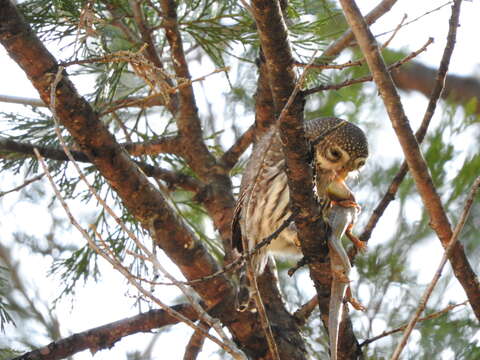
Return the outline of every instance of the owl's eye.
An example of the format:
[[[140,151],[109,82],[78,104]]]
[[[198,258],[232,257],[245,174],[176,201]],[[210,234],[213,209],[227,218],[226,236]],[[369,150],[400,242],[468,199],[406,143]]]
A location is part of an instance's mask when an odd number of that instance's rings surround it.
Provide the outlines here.
[[[363,167],[365,164],[366,160],[363,158],[359,158],[355,160],[354,165],[355,169],[359,169]]]
[[[327,149],[326,154],[327,159],[333,162],[338,162],[342,157],[342,153],[340,149],[336,147],[332,147]]]

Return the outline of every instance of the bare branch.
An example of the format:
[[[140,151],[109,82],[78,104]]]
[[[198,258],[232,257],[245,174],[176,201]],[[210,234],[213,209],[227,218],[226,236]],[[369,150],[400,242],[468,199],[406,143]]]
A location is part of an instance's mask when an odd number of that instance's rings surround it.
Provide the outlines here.
[[[450,240],[445,250],[439,265],[432,279],[424,293],[414,314],[406,327],[401,340],[397,346],[390,360],[398,360],[402,351],[405,346],[412,331],[418,321],[421,314],[424,310],[431,295],[442,274],[442,272],[452,250],[457,243],[461,232],[465,224],[474,201],[476,193],[480,185],[480,177],[477,177],[472,187],[465,203],[464,208]]]
[[[407,22],[402,24],[398,27],[395,29],[391,30],[378,34],[376,34],[376,37],[379,37],[388,34],[388,33],[398,31],[399,28],[402,28],[415,22],[416,22],[422,18],[435,12],[440,10],[444,7],[448,5],[453,3],[454,2],[450,0],[434,9],[429,10],[413,19]]]
[[[340,0],[345,15],[352,29],[363,52],[378,88],[406,158],[407,163],[425,207],[430,217],[430,225],[446,249],[452,236],[452,232],[450,224],[437,193],[427,166],[421,154],[418,144],[412,131],[395,87],[376,45],[376,42],[354,1],[348,0]],[[455,274],[466,292],[477,318],[480,319],[480,284],[468,261],[461,245],[457,243],[452,251],[449,259],[452,265]],[[456,0],[455,4],[460,3]]]
[[[44,107],[48,106],[40,99],[30,98],[21,97],[6,95],[0,95],[0,102],[10,103],[15,104],[27,105],[39,107]]]
[[[330,84],[322,85],[303,91],[303,93],[305,96],[313,94],[320,91],[331,90],[337,90],[341,88],[364,82],[372,81],[373,79],[372,75],[367,75],[362,77],[354,79],[347,80],[341,83],[337,84]],[[399,67],[403,65],[426,50],[429,45],[433,43],[433,38],[429,38],[425,44],[418,50],[413,52],[407,56],[400,60],[388,66],[387,69],[390,72]]]
[[[215,158],[208,149],[203,139],[203,134],[197,108],[193,87],[190,81],[191,77],[185,55],[182,39],[177,20],[176,1],[172,0],[160,0],[161,11],[164,15],[163,26],[170,49],[173,67],[177,77],[186,80],[186,86],[179,87],[178,97],[179,101],[178,111],[174,114],[181,139],[184,146],[183,156],[187,163],[200,179],[209,185],[202,202],[212,217],[215,227],[219,230],[226,254],[231,254],[231,223],[235,201],[233,197],[231,180],[226,169],[218,164]]]
[[[203,140],[203,135],[200,122],[198,115],[194,92],[191,84],[190,84],[179,89],[180,106],[177,113],[175,114],[180,135],[189,145],[189,149],[185,155],[188,163],[201,179],[207,179],[211,177],[211,173],[216,162],[213,156],[208,150]],[[191,77],[185,55],[182,40],[177,21],[176,4],[175,0],[160,0],[162,12],[164,13],[164,27],[167,40],[170,46],[173,66],[177,77],[189,81]]]
[[[151,141],[145,142],[126,143],[122,145],[128,153],[134,156],[149,155],[156,155],[162,153],[167,153],[181,155],[181,142],[179,136],[164,136],[157,139]]]
[[[438,71],[437,71],[435,83],[431,92],[429,102],[420,126],[415,134],[418,144],[422,143],[425,136],[432,117],[435,111],[437,103],[445,86],[445,82],[451,57],[452,56],[456,38],[457,22],[451,20],[450,23],[446,46],[444,50]],[[386,193],[373,212],[363,232],[360,236],[360,240],[368,241],[373,230],[389,204],[394,198],[396,193],[408,170],[407,164],[404,160],[398,172],[392,180]],[[452,16],[456,16],[453,12]]]
[[[437,69],[429,67],[420,63],[414,61],[409,64],[392,72],[392,77],[399,88],[406,91],[410,91],[414,90],[419,92],[426,96],[430,96],[431,91],[435,86],[437,74]],[[478,78],[474,76],[461,76],[449,74],[446,78],[444,89],[441,94],[441,99],[447,99],[453,102],[464,105],[473,99],[477,99],[476,104],[475,113],[480,115],[480,82]]]
[[[242,154],[243,154],[253,141],[255,130],[254,126],[250,126],[236,141],[222,156],[219,162],[227,169],[233,168],[238,161]]]
[[[34,182],[40,180],[44,175],[45,174],[41,174],[29,179],[25,180],[22,184],[11,189],[6,191],[0,191],[0,197],[2,197],[10,193],[20,190]]]
[[[103,349],[111,348],[118,341],[127,336],[142,332],[150,332],[151,330],[178,323],[178,319],[174,318],[166,310],[155,309],[138,315],[84,331],[58,341],[51,343],[44,347],[24,354],[11,360],[52,360],[63,359],[73,355],[81,351],[89,349],[93,353]],[[179,313],[193,321],[197,319],[197,314],[190,305],[181,304],[170,307],[176,312]]]
[[[326,49],[322,55],[322,57],[330,58],[335,57],[344,49],[345,49],[354,38],[354,36],[351,29],[349,29]],[[389,11],[396,2],[398,0],[383,0],[371,11],[365,16],[365,21],[370,25],[374,23],[379,18]]]
[[[418,322],[422,322],[440,317],[446,313],[451,311],[456,308],[468,304],[468,300],[458,304],[452,304],[437,312],[435,312],[424,317],[418,319]],[[406,324],[391,330],[385,331],[380,334],[368,339],[364,340],[360,345],[362,347],[380,339],[405,330],[408,324]]]
[[[169,189],[181,188],[196,193],[201,193],[205,187],[203,183],[189,175],[165,169],[138,161],[134,162],[143,172],[146,176],[151,177],[165,181]],[[27,143],[17,142],[10,139],[0,137],[0,151],[29,155],[34,155],[34,148],[36,148],[43,157],[54,160],[65,161],[70,161],[70,160],[63,150],[55,147],[47,146],[38,146]],[[73,159],[78,162],[83,162],[92,163],[85,153],[78,151],[70,150]]]

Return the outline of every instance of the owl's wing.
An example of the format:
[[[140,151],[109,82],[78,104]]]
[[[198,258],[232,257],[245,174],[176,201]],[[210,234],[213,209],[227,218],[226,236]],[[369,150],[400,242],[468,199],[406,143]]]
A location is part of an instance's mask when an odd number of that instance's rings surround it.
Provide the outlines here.
[[[255,205],[256,201],[256,193],[259,189],[260,180],[266,177],[272,177],[277,175],[283,168],[281,164],[284,160],[279,134],[276,126],[272,126],[271,129],[262,136],[255,146],[245,169],[242,179],[239,196],[234,211],[232,222],[232,247],[242,253],[243,249],[242,236],[242,231],[247,209]]]

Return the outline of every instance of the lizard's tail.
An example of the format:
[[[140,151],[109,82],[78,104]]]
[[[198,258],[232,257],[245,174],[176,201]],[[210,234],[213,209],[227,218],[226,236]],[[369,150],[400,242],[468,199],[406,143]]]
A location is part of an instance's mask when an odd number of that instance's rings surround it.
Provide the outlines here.
[[[330,349],[330,356],[331,360],[337,360],[338,342],[339,326],[342,318],[343,310],[343,300],[345,293],[347,285],[348,284],[340,282],[337,280],[333,279],[331,287],[331,295],[329,305],[329,314],[330,314],[328,322],[329,337]]]

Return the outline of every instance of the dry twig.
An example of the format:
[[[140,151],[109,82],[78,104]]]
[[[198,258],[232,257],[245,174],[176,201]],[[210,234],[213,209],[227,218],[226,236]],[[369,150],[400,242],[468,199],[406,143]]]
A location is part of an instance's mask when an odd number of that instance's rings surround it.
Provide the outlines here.
[[[425,308],[432,293],[442,274],[443,269],[450,255],[452,250],[457,243],[458,239],[467,219],[477,191],[480,186],[480,175],[475,181],[466,200],[462,213],[456,227],[455,228],[449,243],[445,250],[437,270],[422,297],[415,313],[412,317],[405,329],[403,336],[396,348],[390,360],[398,360],[402,351],[406,344],[411,333],[421,314]]]
[[[437,318],[454,309],[461,306],[465,306],[468,302],[468,300],[458,304],[452,304],[437,312],[428,315],[418,319],[418,322],[422,322],[436,318]],[[360,343],[361,347],[369,344],[380,339],[405,330],[408,324],[406,324],[391,330],[385,331],[380,334],[368,339],[367,339]]]
[[[341,83],[337,84],[330,84],[322,85],[306,90],[302,92],[305,96],[321,91],[330,90],[337,90],[341,88],[364,82],[373,81],[373,75],[367,75],[362,77],[354,79],[347,80]],[[418,50],[413,52],[407,56],[400,60],[388,66],[387,69],[390,72],[406,63],[427,49],[428,46],[433,43],[433,38],[429,38],[425,44]]]
[[[220,346],[237,358],[241,358],[240,351],[234,350],[235,346],[226,335],[220,325],[218,319],[212,319],[198,303],[193,299],[185,285],[175,279],[158,261],[154,253],[149,251],[138,238],[123,222],[100,196],[87,179],[71,154],[61,134],[55,110],[56,99],[55,92],[58,84],[62,77],[63,67],[59,67],[57,74],[51,87],[51,99],[50,97],[51,108],[55,122],[55,130],[61,144],[66,154],[74,165],[80,177],[100,204],[106,211],[128,235],[142,251],[146,254],[146,258],[150,261],[154,268],[158,270],[180,289],[198,313],[200,318],[213,327],[222,338],[224,343]],[[129,279],[133,277],[129,270],[121,264],[117,257],[110,249],[107,243],[102,240],[103,248],[100,248],[88,237],[90,246],[96,250],[101,252],[102,256],[106,259],[118,270]],[[136,280],[132,283],[138,288],[141,285]],[[102,239],[101,235],[95,231],[98,238]],[[153,235],[154,230],[150,231]]]
[[[34,182],[40,180],[44,175],[43,173],[32,178],[25,180],[22,184],[15,187],[9,190],[4,191],[0,191],[0,197],[2,197],[10,193],[20,190]]]
[[[403,108],[400,98],[377,47],[375,45],[375,40],[354,1],[350,0],[340,0],[343,9],[348,22],[351,27],[364,54],[396,134],[401,146],[418,191],[430,218],[430,225],[437,235],[442,244],[446,249],[452,237],[452,230],[440,198],[433,183],[428,167],[421,153],[420,149]],[[458,244],[452,250],[449,259],[454,269],[454,274],[465,290],[477,318],[480,319],[480,283],[468,260],[462,247]],[[460,0],[454,2],[451,23],[458,21]]]
[[[436,106],[444,88],[450,60],[454,49],[456,36],[457,24],[451,21],[447,38],[447,42],[442,57],[437,73],[435,84],[431,92],[428,104],[421,124],[415,134],[418,143],[422,143],[436,108]],[[406,175],[408,168],[406,161],[404,161],[388,188],[385,194],[374,210],[368,222],[359,238],[363,241],[368,241],[374,228],[390,203],[394,198],[399,187]]]

